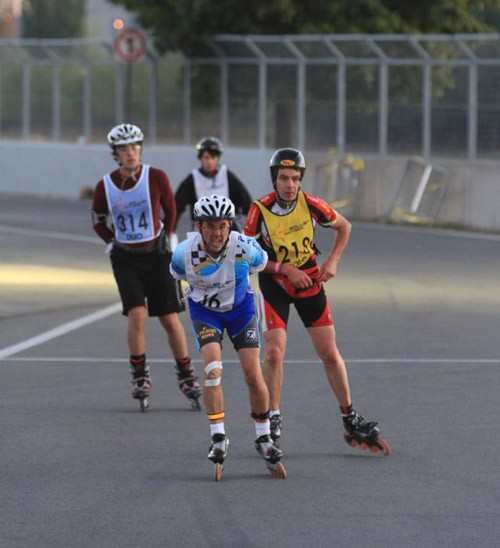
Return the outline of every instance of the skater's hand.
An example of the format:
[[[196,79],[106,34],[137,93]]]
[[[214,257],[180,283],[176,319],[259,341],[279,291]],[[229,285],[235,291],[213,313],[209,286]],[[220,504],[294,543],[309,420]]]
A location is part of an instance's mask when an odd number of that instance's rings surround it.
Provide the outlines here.
[[[313,282],[314,283],[308,274],[294,266],[289,264],[283,264],[281,270],[281,271],[289,280],[295,289],[307,289],[313,286]]]
[[[338,265],[338,259],[328,259],[320,268],[318,280],[320,283],[329,281],[332,278],[336,276]]]

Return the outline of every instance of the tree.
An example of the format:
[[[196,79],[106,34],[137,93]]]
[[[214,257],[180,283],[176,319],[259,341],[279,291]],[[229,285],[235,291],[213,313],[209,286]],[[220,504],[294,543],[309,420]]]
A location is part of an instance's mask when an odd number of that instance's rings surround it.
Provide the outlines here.
[[[349,33],[427,33],[486,32],[496,30],[487,23],[492,11],[500,8],[500,0],[422,0],[418,2],[402,2],[398,0],[343,0],[306,2],[302,0],[253,0],[251,4],[243,0],[111,0],[116,4],[120,4],[135,12],[141,25],[152,32],[158,51],[181,50],[189,54],[197,54],[203,51],[209,38],[218,33],[252,34]]]
[[[23,7],[21,21],[22,36],[30,38],[54,38],[77,37],[82,36],[85,11],[85,0],[23,0]]]

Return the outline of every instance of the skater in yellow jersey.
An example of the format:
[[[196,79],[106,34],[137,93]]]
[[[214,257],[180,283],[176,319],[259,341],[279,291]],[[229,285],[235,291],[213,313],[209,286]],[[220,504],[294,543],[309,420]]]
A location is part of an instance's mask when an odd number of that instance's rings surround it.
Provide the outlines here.
[[[311,338],[315,351],[323,363],[329,384],[339,404],[345,430],[345,439],[350,445],[390,454],[390,446],[380,435],[376,422],[367,421],[353,409],[346,367],[336,342],[332,316],[323,286],[336,275],[339,262],[349,239],[351,225],[347,219],[330,207],[328,203],[301,190],[300,186],[306,167],[304,155],[293,147],[276,150],[269,163],[274,191],[254,202],[249,212],[244,233],[256,238],[268,254],[270,260],[264,270],[259,273],[259,285],[263,299],[265,358],[264,374],[270,393],[270,417],[272,438],[278,444],[280,440],[282,424],[280,402],[284,371],[283,364],[287,341],[287,327],[290,305],[294,305]],[[314,229],[317,224],[336,229],[336,237],[330,253],[321,266],[317,261],[317,251],[314,242]]]

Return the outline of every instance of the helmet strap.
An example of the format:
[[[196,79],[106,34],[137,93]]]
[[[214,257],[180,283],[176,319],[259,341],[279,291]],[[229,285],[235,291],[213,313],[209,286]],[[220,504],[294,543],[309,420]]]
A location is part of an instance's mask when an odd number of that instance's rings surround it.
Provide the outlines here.
[[[286,210],[293,209],[297,201],[298,197],[298,192],[296,199],[292,201],[286,201],[282,199],[277,189],[277,186],[275,181],[273,181],[273,185],[276,197],[276,200],[278,204],[281,208]],[[300,192],[300,188],[299,186],[299,190]]]

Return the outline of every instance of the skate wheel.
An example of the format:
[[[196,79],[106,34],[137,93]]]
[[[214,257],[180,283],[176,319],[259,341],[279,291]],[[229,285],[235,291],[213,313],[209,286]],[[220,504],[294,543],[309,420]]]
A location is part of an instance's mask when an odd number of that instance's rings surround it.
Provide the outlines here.
[[[191,408],[196,411],[201,411],[201,405],[198,398],[191,400]]]
[[[287,477],[287,472],[285,468],[281,462],[279,462],[268,467],[271,473],[272,478],[277,479],[286,479]]]
[[[388,442],[385,438],[379,437],[378,436],[377,443],[377,444],[381,451],[383,452],[384,456],[388,456],[391,454],[392,450]]]
[[[223,465],[219,463],[216,463],[215,466],[215,473],[214,478],[216,482],[220,481],[222,479],[223,471]]]
[[[344,438],[347,444],[352,447],[354,448],[358,447],[359,444],[358,443],[354,438],[347,434],[344,434]]]

